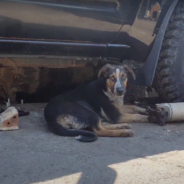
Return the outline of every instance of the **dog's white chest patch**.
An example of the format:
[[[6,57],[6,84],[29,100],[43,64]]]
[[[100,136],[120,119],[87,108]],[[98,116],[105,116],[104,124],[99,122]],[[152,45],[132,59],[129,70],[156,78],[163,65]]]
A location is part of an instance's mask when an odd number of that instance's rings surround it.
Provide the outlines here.
[[[104,119],[105,117],[105,120],[109,121],[109,118],[108,117],[102,108],[101,109],[101,114]]]

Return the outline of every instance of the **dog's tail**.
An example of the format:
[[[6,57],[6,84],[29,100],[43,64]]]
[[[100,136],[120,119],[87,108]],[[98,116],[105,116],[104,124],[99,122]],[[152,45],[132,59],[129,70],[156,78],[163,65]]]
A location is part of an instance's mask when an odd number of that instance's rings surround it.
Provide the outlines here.
[[[58,123],[54,123],[54,124],[51,125],[53,126],[49,126],[49,129],[54,133],[61,136],[66,136],[75,137],[76,139],[76,140],[84,142],[91,142],[96,141],[98,137],[97,136],[95,133],[83,130],[71,129],[67,129],[63,127],[59,124]]]

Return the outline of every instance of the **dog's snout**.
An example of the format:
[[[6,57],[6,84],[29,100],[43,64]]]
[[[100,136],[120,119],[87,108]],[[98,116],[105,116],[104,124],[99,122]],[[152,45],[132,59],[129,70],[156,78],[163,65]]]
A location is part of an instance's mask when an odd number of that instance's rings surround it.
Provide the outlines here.
[[[122,87],[118,87],[117,90],[117,92],[124,92],[124,88]]]

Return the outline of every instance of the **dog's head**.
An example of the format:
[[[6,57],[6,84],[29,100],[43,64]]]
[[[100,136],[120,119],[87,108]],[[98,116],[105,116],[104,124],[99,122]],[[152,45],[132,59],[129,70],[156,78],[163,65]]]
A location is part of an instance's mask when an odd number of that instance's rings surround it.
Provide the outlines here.
[[[124,93],[125,95],[127,84],[128,78],[127,76],[129,72],[135,80],[135,74],[132,69],[125,65],[115,65],[107,64],[101,68],[98,74],[98,78],[103,77],[105,79],[106,83],[106,87],[108,91],[108,92],[112,93],[117,96],[124,96]]]

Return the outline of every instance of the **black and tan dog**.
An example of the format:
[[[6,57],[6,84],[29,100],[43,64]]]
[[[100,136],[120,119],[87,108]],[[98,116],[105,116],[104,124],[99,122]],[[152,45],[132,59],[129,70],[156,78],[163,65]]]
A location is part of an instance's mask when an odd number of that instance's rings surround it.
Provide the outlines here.
[[[135,75],[129,67],[120,65],[113,65],[107,64],[99,70],[98,79],[86,85],[81,86],[72,91],[66,93],[58,96],[54,98],[49,102],[45,108],[44,113],[49,129],[54,133],[58,135],[65,136],[76,136],[76,139],[80,141],[95,141],[97,138],[97,136],[112,137],[124,137],[133,136],[133,132],[131,129],[130,125],[124,123],[135,122],[148,122],[148,118],[147,114],[146,109],[130,105],[124,105],[123,101],[124,95],[126,91],[127,81],[128,81],[127,77],[128,71],[135,79]],[[101,123],[102,118],[112,124],[108,125],[105,125]]]

